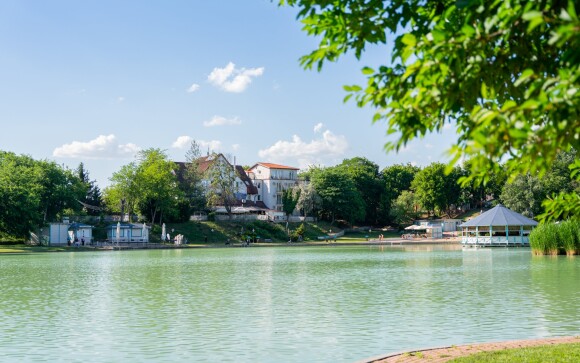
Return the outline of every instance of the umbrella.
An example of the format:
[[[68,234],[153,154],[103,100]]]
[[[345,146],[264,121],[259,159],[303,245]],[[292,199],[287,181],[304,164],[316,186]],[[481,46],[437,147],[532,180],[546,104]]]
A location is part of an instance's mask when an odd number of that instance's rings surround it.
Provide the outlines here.
[[[166,237],[166,226],[164,222],[162,226],[161,240],[164,241],[165,241]]]
[[[116,235],[117,243],[121,242],[120,241],[120,237],[121,229],[120,222],[117,223],[116,231]]]

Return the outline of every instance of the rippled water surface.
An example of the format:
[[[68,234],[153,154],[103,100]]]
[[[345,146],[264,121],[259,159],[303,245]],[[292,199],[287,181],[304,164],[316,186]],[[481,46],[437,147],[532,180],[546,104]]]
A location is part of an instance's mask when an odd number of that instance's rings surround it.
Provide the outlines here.
[[[486,341],[580,334],[580,257],[533,257],[527,249],[462,251],[366,247],[249,248],[62,253],[0,256],[0,361],[40,362],[352,362],[368,357],[406,349]]]

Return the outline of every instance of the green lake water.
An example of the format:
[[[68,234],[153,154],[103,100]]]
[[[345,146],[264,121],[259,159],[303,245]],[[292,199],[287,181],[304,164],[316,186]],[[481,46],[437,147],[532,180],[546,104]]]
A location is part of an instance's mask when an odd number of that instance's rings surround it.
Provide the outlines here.
[[[501,249],[468,251],[431,248],[367,247],[226,248],[210,249],[53,253],[26,255],[0,255],[0,362],[352,362],[377,355],[409,349],[478,342],[580,334],[580,257],[533,257],[528,249]]]

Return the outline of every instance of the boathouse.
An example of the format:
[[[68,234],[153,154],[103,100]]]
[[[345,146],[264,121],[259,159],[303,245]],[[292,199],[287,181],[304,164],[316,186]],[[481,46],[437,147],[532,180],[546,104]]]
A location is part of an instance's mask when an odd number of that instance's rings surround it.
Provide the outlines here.
[[[510,246],[529,246],[529,235],[531,230],[539,223],[499,204],[497,206],[474,218],[460,225],[462,233],[462,237],[461,241],[464,246],[501,246],[505,247]]]

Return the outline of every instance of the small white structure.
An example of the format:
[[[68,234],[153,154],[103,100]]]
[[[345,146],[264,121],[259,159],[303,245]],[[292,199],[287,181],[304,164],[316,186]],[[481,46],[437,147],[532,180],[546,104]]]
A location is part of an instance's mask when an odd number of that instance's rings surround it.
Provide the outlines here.
[[[68,231],[69,238],[72,243],[77,242],[82,245],[92,244],[92,234],[93,226],[80,223],[76,222],[72,222],[74,223],[69,224]]]
[[[439,226],[442,228],[442,232],[451,232],[458,231],[460,226],[463,221],[459,219],[435,219],[431,220],[421,220],[415,221],[415,224],[418,224],[422,226]]]
[[[122,242],[126,243],[131,242],[149,242],[149,227],[144,224],[139,224],[121,223],[119,224],[112,224],[108,226],[107,231],[107,237],[108,241],[117,243],[118,242]],[[117,230],[119,230],[119,234],[117,236]]]
[[[480,215],[464,223],[460,226],[462,230],[462,245],[467,246],[529,246],[529,233],[539,223],[511,210],[500,204],[495,207]]]
[[[70,241],[68,232],[70,224],[68,223],[49,223],[49,230],[48,241],[49,245],[66,245]]]

